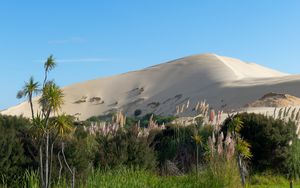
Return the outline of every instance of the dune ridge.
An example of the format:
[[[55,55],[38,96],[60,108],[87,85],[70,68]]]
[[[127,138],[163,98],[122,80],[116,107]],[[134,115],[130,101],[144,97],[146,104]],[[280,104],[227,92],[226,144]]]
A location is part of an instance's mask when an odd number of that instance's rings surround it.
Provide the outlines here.
[[[180,116],[188,116],[194,113],[193,109],[198,101],[206,100],[210,104],[212,108],[219,109],[226,111],[243,108],[245,104],[251,103],[267,93],[273,92],[278,93],[286,93],[298,97],[300,96],[300,88],[297,87],[300,83],[300,75],[291,75],[274,70],[252,63],[246,63],[237,59],[209,53],[197,55],[189,56],[153,66],[140,70],[126,73],[109,77],[96,79],[74,84],[63,88],[65,95],[65,104],[62,111],[72,115],[76,115],[79,119],[83,120],[92,116],[104,114],[113,111],[120,110],[124,111],[127,115],[133,115],[136,109],[140,109],[143,114],[154,112],[153,113],[164,115],[175,115],[177,106],[189,101],[189,108]],[[26,102],[5,110],[0,113],[5,114],[30,116],[29,104]],[[37,98],[34,98],[34,105],[37,106]]]

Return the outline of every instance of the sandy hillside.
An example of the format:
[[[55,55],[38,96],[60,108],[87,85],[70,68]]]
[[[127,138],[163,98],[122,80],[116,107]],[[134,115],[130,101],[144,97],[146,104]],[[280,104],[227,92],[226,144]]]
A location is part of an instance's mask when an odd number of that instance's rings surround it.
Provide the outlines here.
[[[193,109],[198,101],[205,100],[215,109],[229,110],[238,109],[260,98],[270,92],[290,94],[296,97],[300,97],[300,75],[289,75],[252,63],[246,63],[237,59],[221,56],[214,54],[204,54],[186,57],[140,70],[110,77],[97,79],[72,85],[64,88],[65,98],[65,104],[62,110],[68,114],[75,115],[81,119],[85,119],[89,117],[106,113],[115,110],[121,110],[127,113],[127,115],[132,115],[136,109],[141,109],[143,114],[153,112],[157,114],[168,115],[176,113],[176,106],[180,106],[184,103],[189,103],[188,108],[182,115],[191,115],[194,113]],[[30,112],[29,109],[29,104],[25,102],[1,112],[4,114],[21,115],[28,116]]]
[[[296,106],[300,106],[300,98],[288,94],[274,93],[270,92],[272,93],[268,93],[261,98],[253,102],[246,105],[245,107],[279,107]]]

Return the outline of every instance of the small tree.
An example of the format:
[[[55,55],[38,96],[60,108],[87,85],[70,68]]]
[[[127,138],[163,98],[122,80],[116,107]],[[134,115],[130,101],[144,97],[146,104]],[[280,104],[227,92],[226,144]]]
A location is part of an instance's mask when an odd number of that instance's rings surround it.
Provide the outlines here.
[[[27,97],[30,105],[32,119],[34,120],[34,111],[32,99],[34,94],[38,94],[40,90],[39,89],[39,83],[34,81],[34,78],[32,77],[31,76],[28,82],[25,82],[25,84],[22,90],[20,90],[17,94],[17,98],[19,99],[25,97]]]
[[[202,140],[201,136],[197,133],[193,136],[192,137],[192,138],[194,141],[196,145],[196,172],[198,176],[199,164],[199,146],[202,146]]]
[[[45,73],[42,88],[39,88],[39,83],[34,81],[33,77],[30,78],[29,82],[26,82],[22,90],[17,93],[17,98],[27,97],[30,104],[31,115],[32,119],[32,124],[36,131],[37,135],[39,138],[38,146],[39,144],[39,167],[40,175],[41,187],[46,188],[50,187],[51,183],[51,170],[53,150],[53,143],[55,142],[56,136],[51,139],[50,137],[52,132],[55,132],[55,128],[59,128],[56,130],[58,133],[62,133],[60,127],[56,127],[51,124],[50,117],[53,115],[58,115],[64,103],[63,97],[64,97],[63,91],[52,81],[48,81],[48,76],[49,72],[55,68],[56,64],[55,60],[51,54],[47,59],[44,65],[44,69]],[[38,101],[39,106],[36,114],[34,113],[35,109],[33,105],[33,98],[34,94],[37,94],[41,91],[41,95]]]
[[[239,170],[243,187],[245,187],[245,168],[246,168],[244,164],[243,159],[249,159],[253,156],[252,155],[250,151],[250,144],[246,142],[246,141],[242,139],[239,132],[243,127],[243,123],[239,117],[231,117],[231,120],[228,125],[228,130],[226,131],[231,134],[236,145],[236,154]]]

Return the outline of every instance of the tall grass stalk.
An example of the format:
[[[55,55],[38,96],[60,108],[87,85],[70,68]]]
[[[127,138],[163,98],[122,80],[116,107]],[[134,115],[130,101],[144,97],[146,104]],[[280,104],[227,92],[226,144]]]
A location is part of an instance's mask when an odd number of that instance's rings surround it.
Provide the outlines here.
[[[21,187],[26,188],[39,188],[40,186],[39,177],[37,173],[33,171],[29,171],[27,170],[24,175],[23,178],[22,183],[23,181],[23,186]]]

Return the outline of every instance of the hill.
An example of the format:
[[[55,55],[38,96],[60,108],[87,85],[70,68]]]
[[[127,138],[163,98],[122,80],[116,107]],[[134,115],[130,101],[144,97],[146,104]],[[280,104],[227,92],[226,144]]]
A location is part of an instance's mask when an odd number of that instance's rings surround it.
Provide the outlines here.
[[[193,115],[193,109],[199,101],[206,100],[213,108],[225,111],[234,109],[238,109],[256,100],[267,93],[273,92],[278,93],[285,93],[300,97],[300,75],[290,75],[258,65],[254,63],[247,63],[237,59],[221,56],[214,54],[202,54],[182,58],[136,71],[126,73],[109,77],[92,80],[71,85],[63,88],[65,95],[65,104],[62,111],[72,115],[76,115],[80,119],[85,119],[97,115],[105,114],[112,111],[121,110],[128,115],[133,115],[136,109],[140,109],[143,115],[151,112],[162,115],[174,115],[176,112],[176,107],[189,102],[186,110],[181,116]],[[1,112],[3,114],[19,115],[30,116],[29,103],[25,102]],[[35,107],[37,99],[35,97]]]

